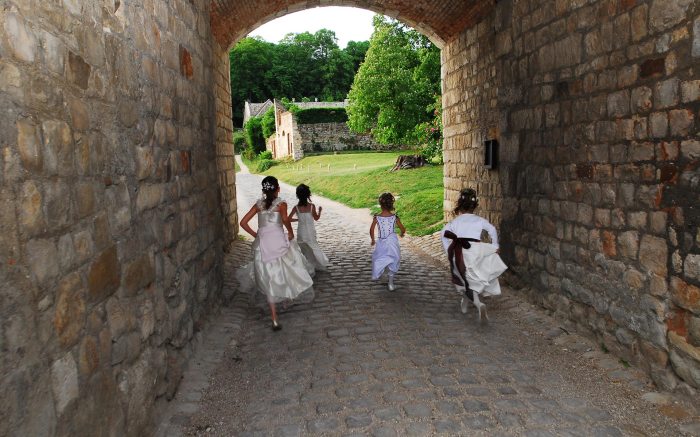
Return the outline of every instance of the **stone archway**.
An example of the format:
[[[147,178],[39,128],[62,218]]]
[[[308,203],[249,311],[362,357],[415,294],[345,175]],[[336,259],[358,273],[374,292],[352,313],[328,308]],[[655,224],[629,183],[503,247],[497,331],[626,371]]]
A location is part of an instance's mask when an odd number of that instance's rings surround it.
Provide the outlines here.
[[[700,248],[698,202],[700,67],[700,9],[688,0],[503,1],[329,0],[317,1],[149,0],[142,2],[68,0],[49,2],[7,0],[0,11],[0,182],[0,388],[1,434],[76,435],[92,430],[115,435],[140,435],[147,429],[155,401],[171,397],[206,316],[221,302],[223,249],[236,234],[235,179],[231,140],[230,87],[227,48],[254,27],[284,13],[322,5],[348,5],[362,7],[399,18],[426,33],[441,46],[445,140],[445,210],[449,210],[460,187],[474,185],[482,195],[482,213],[500,225],[513,282],[529,290],[530,297],[602,341],[608,349],[647,370],[662,387],[699,387]],[[500,142],[500,166],[492,170],[483,165],[484,140]]]

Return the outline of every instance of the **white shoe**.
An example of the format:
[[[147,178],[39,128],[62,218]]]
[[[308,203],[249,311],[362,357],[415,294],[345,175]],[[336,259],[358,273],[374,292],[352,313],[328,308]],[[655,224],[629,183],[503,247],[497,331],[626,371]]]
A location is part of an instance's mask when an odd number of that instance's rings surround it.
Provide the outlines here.
[[[460,306],[462,314],[466,314],[468,309],[468,302],[463,296],[460,303]]]
[[[393,277],[389,277],[388,286],[388,290],[391,291],[395,291],[396,288],[393,282]]]

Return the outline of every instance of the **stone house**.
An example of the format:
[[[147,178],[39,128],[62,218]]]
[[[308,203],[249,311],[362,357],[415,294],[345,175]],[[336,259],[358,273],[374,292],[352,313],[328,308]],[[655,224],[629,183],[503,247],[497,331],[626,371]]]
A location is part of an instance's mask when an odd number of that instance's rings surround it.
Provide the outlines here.
[[[243,121],[243,126],[252,117],[262,116],[274,103],[268,98],[265,102],[261,103],[252,103],[246,99],[244,106]]]
[[[274,99],[276,133],[268,139],[267,150],[271,151],[274,159],[290,157],[294,160],[302,159],[305,152],[336,151],[352,149],[375,149],[381,146],[374,141],[370,135],[362,135],[351,132],[346,122],[310,123],[300,123],[293,113],[289,111],[281,101]],[[315,108],[347,108],[347,100],[340,102],[293,102],[296,106],[303,110]]]

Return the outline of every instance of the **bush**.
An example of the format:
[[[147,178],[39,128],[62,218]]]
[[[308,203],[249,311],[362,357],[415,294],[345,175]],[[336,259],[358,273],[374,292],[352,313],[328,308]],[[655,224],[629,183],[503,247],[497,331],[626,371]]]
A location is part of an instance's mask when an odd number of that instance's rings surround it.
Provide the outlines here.
[[[257,167],[257,172],[263,172],[267,170],[273,166],[278,164],[278,162],[274,160],[270,159],[260,159],[256,162],[258,162]]]
[[[258,161],[259,160],[272,160],[272,152],[267,150],[262,152],[257,156]]]
[[[256,156],[256,152],[255,151],[251,146],[247,146],[243,151],[241,154],[244,159],[248,161],[250,161],[254,160]]]
[[[251,117],[246,123],[244,127],[246,143],[255,150],[256,154],[261,152],[265,150],[265,139],[263,135],[262,128],[261,117]]]
[[[414,133],[421,145],[420,150],[420,154],[427,160],[433,163],[439,164],[443,164],[443,142],[442,119],[441,101],[440,96],[437,96],[435,103],[428,108],[433,110],[433,119],[427,122],[422,123],[416,126]]]
[[[271,106],[264,114],[261,119],[261,126],[264,139],[266,140],[275,133],[275,121],[274,106]]]
[[[233,135],[233,141],[234,151],[237,153],[242,153],[246,147],[245,133],[242,131],[236,131]]]
[[[297,122],[300,124],[329,123],[336,123],[345,122],[349,119],[344,108],[310,108],[308,109],[299,109],[295,111],[292,111],[295,115]]]

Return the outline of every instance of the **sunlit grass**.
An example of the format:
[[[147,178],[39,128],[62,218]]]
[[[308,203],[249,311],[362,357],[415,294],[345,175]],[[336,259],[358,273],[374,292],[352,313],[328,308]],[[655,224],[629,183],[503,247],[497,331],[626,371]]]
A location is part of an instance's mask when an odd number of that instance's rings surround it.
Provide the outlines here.
[[[396,211],[411,235],[425,235],[440,229],[443,223],[443,173],[442,166],[431,166],[417,169],[388,172],[402,152],[367,152],[360,153],[325,154],[310,156],[296,162],[283,162],[264,172],[292,185],[304,183],[311,187],[312,192],[338,201],[355,208],[369,208],[378,213],[377,197],[383,192],[388,191],[397,196]]]

